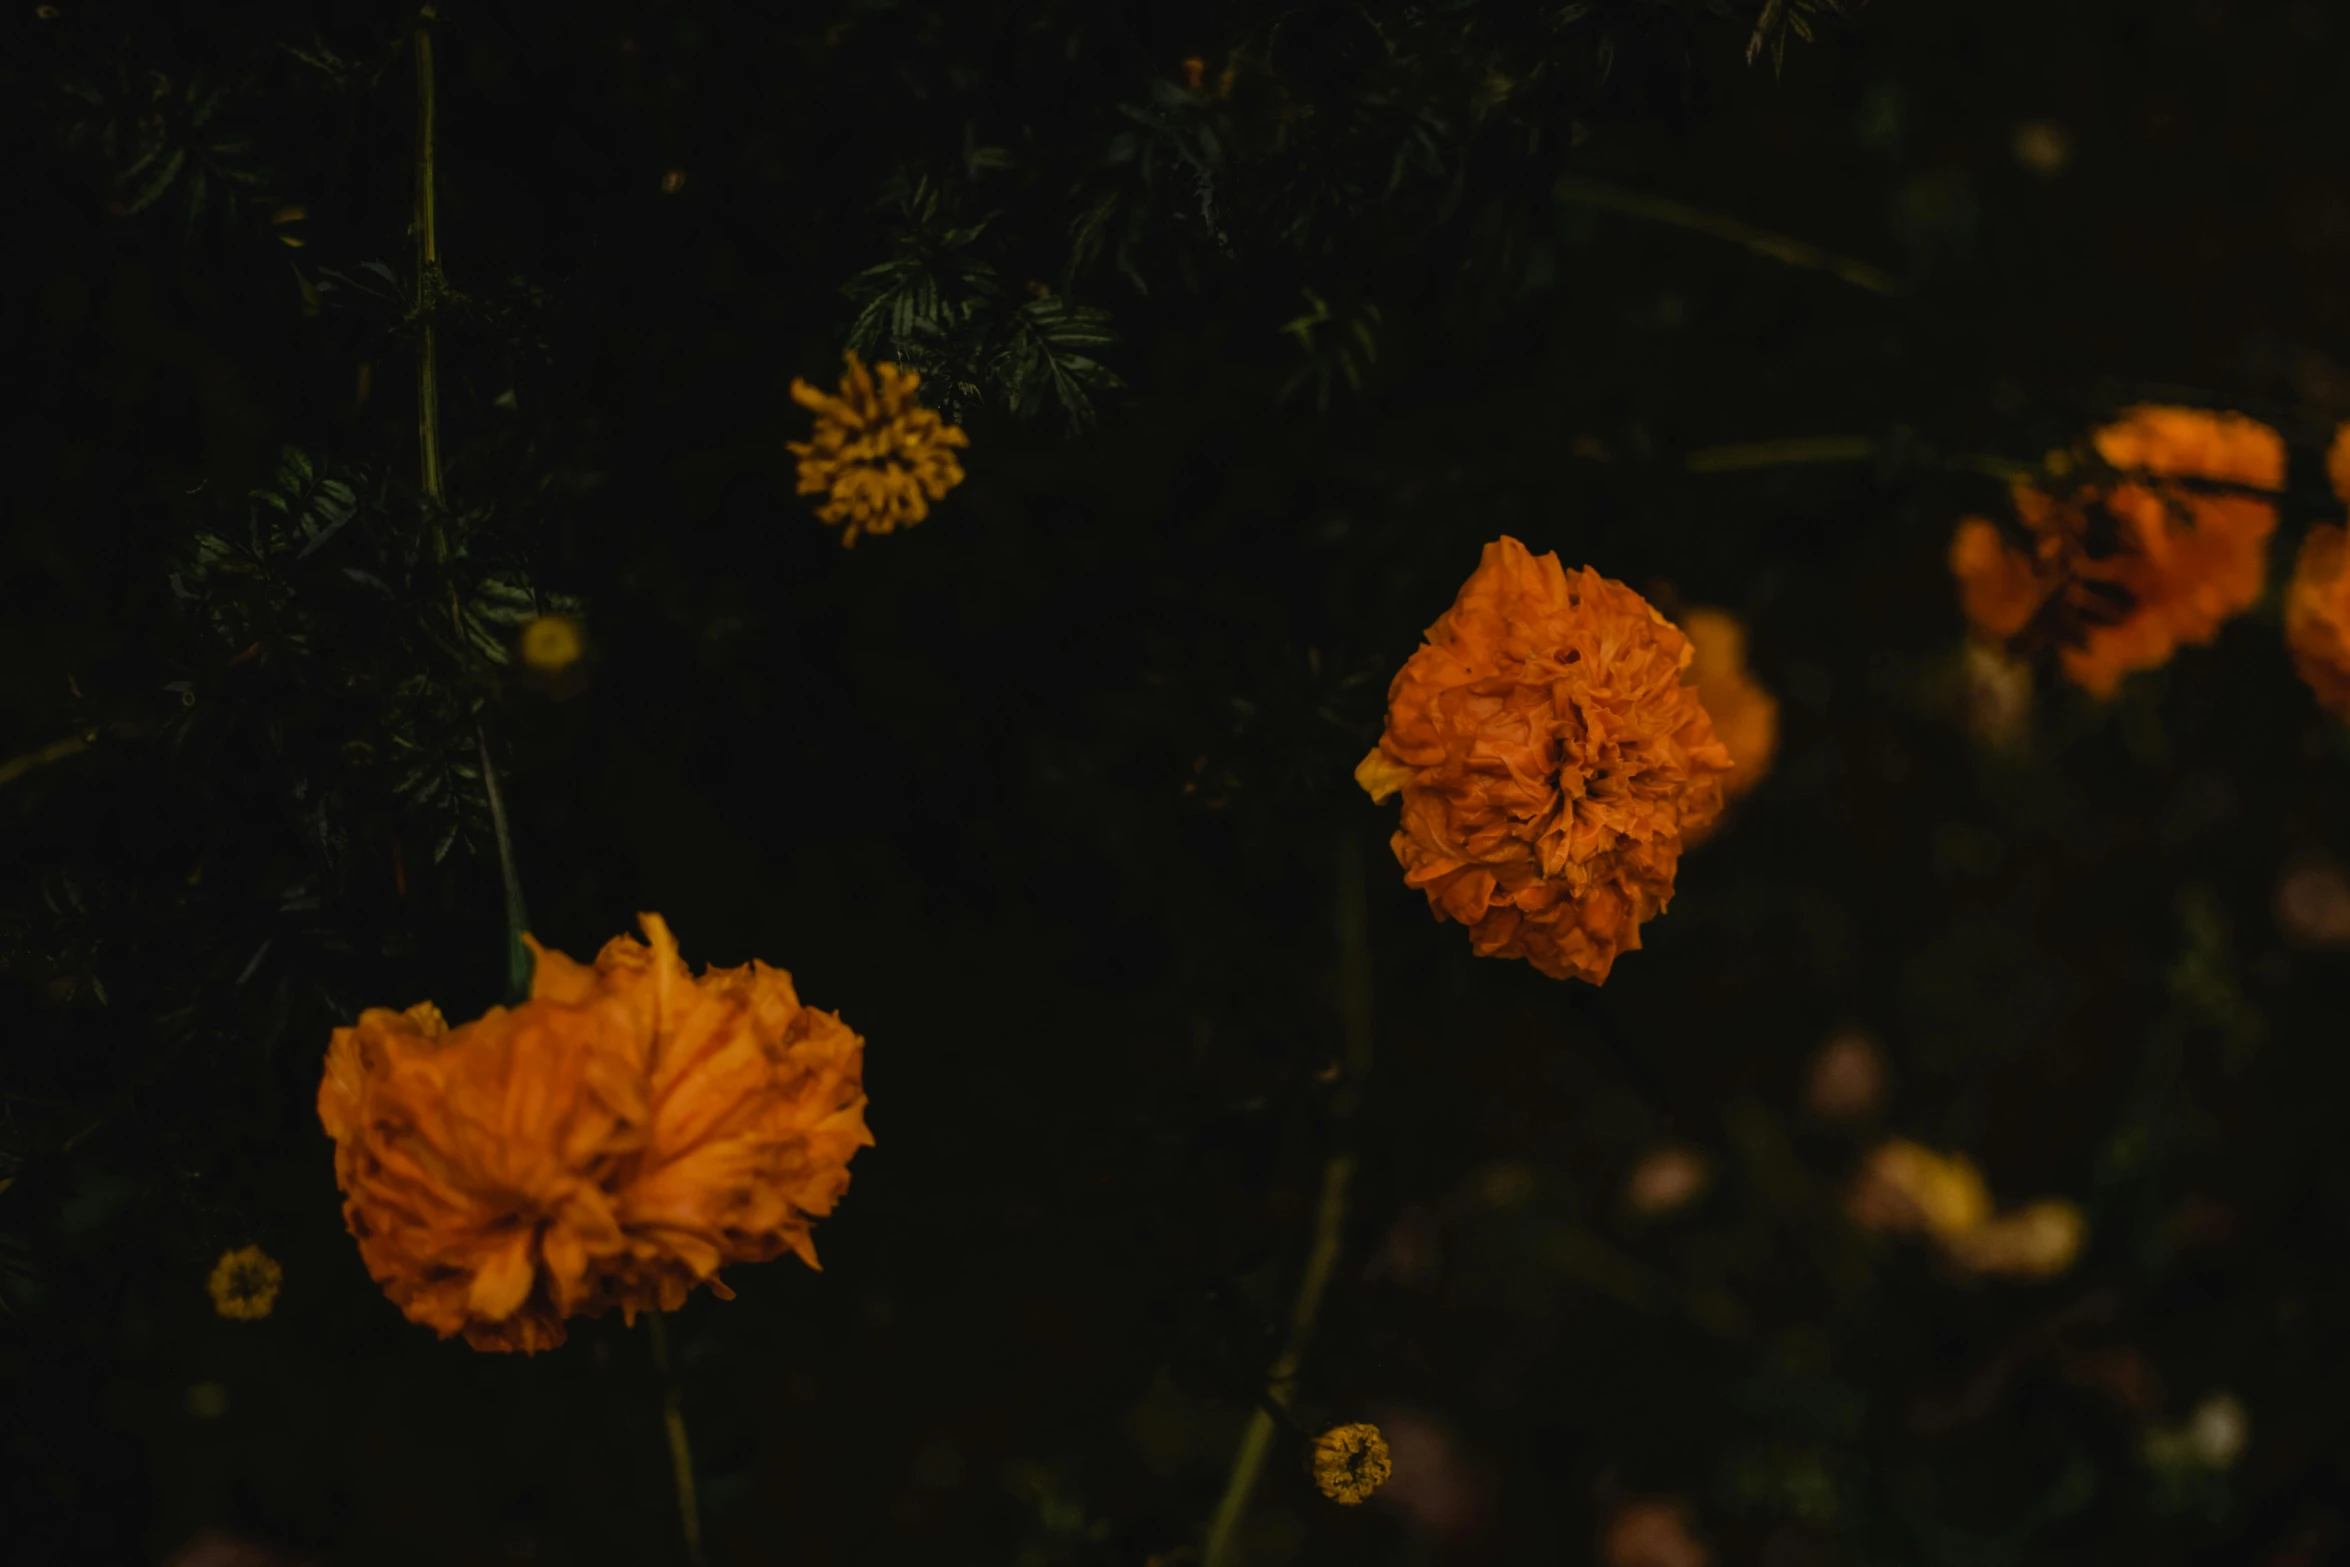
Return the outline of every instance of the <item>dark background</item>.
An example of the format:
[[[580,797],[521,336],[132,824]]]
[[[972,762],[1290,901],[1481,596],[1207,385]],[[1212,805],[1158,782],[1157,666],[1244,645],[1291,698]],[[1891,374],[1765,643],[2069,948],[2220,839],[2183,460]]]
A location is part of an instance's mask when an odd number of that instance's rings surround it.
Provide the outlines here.
[[[595,656],[575,693],[420,653],[424,695],[398,686],[420,608],[300,572],[249,657],[206,616],[195,541],[239,529],[289,444],[348,477],[382,539],[415,514],[410,336],[360,268],[410,277],[410,18],[368,5],[13,5],[0,27],[10,280],[0,304],[0,751],[96,739],[0,783],[1,1539],[24,1562],[165,1561],[203,1537],[305,1562],[682,1560],[646,1335],[601,1320],[536,1359],[480,1356],[403,1322],[358,1265],[311,1103],[327,1031],[365,1005],[488,1006],[502,980],[499,883],[475,812],[390,765],[495,739],[536,933],[580,958],[654,908],[698,963],[768,959],[867,1036],[873,1147],[817,1240],[826,1268],[746,1267],[672,1321],[716,1561],[1137,1564],[1196,1541],[1288,1307],[1331,1137],[1340,856],[1366,871],[1377,1020],[1346,1253],[1306,1364],[1301,1418],[1382,1420],[1401,1472],[1366,1509],[1323,1503],[1281,1443],[1257,1495],[1248,1562],[1584,1562],[1618,1501],[1676,1496],[1723,1563],[2327,1562],[2350,1554],[2341,1095],[2350,958],[2291,941],[2271,911],[2281,873],[2350,858],[2350,747],[2289,672],[2271,602],[2101,706],[2046,681],[2025,752],[1969,738],[1944,550],[1955,516],[1999,499],[1975,458],[2032,461],[2122,404],[2152,397],[2255,413],[2294,445],[2285,539],[2331,507],[2316,456],[2350,403],[2349,21],[2324,4],[1883,0],[1745,62],[1760,6],[864,4],[448,5],[439,22],[443,260],[471,304],[442,329],[451,500],[512,580],[580,600]],[[1784,721],[1776,771],[1684,865],[1676,905],[1600,992],[1478,959],[1402,885],[1350,768],[1377,735],[1384,683],[1501,532],[1680,604],[1736,610]],[[793,376],[830,384],[860,308],[843,285],[900,255],[917,187],[995,271],[971,332],[1045,293],[1109,312],[1092,419],[982,376],[968,400],[969,477],[919,529],[842,549],[792,492]],[[2004,1201],[2063,1195],[2090,1214],[2082,1263],[2048,1284],[1969,1282],[1840,1218],[1856,1154],[1887,1131],[1970,1153]],[[1742,221],[1884,270],[1895,293],[1560,193],[1568,175]],[[1840,1028],[1880,1042],[1893,1088],[1877,1119],[1830,1129],[1801,1110],[1806,1062]],[[2250,1446],[2224,1471],[2150,1463],[2145,1439],[2224,1390],[2247,1410]],[[1685,1213],[1642,1221],[1621,1195],[1632,1162],[1668,1138],[1706,1153],[1714,1185]],[[266,1322],[217,1319],[203,1282],[220,1251],[257,1241],[285,1264]],[[1867,459],[1711,471],[1696,451],[1815,435],[1866,437]],[[1072,225],[1106,201],[1129,247],[1072,253]],[[2062,132],[2063,167],[2036,171],[2014,149],[2027,123]],[[2154,1379],[2135,1406],[2083,1369],[2129,1361]]]

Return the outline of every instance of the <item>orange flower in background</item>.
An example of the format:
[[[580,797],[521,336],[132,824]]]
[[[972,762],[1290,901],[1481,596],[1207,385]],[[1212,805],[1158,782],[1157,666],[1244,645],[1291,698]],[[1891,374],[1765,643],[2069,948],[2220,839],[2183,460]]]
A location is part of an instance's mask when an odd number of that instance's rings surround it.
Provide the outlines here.
[[[2320,525],[2311,527],[2299,551],[2285,597],[2285,636],[2295,667],[2325,709],[2350,722],[2350,536],[2343,527]]]
[[[1897,1138],[1878,1146],[1866,1161],[1848,1196],[1847,1214],[1862,1227],[1883,1232],[1922,1233],[1935,1242],[1952,1262],[1968,1272],[2026,1278],[2049,1278],[2068,1270],[2087,1237],[2086,1219],[2076,1205],[2059,1199],[2045,1199],[2005,1213],[1995,1213],[1988,1187],[1976,1166],[1961,1154],[1946,1155]]]
[[[2051,1198],[1993,1218],[1971,1231],[1949,1239],[1948,1249],[1954,1260],[1970,1271],[2028,1278],[2046,1278],[2065,1272],[2076,1258],[2086,1238],[2086,1220],[2077,1205]]]
[[[1609,1518],[1601,1543],[1600,1558],[1605,1567],[1709,1567],[1714,1556],[1692,1533],[1685,1508],[1672,1501],[1640,1501],[1623,1506]]]
[[[923,521],[932,505],[965,477],[954,450],[969,446],[965,433],[916,400],[920,375],[885,361],[869,369],[850,351],[838,395],[828,394],[798,378],[792,383],[791,397],[818,416],[810,441],[787,443],[798,459],[798,494],[826,496],[816,515],[827,525],[846,524],[842,543],[852,546],[861,532],[885,534]]]
[[[333,1140],[346,1220],[370,1272],[409,1319],[485,1350],[535,1351],[562,1343],[570,1316],[677,1308],[697,1283],[727,1297],[718,1269],[793,1252],[815,1267],[810,1228],[846,1191],[851,1156],[869,1143],[861,1081],[863,1041],[834,1015],[801,1006],[788,974],[759,963],[690,976],[662,919],[640,916],[650,946],[621,935],[589,967],[537,945],[531,999],[451,1030],[430,1002],[399,1012],[373,1008],[332,1037],[317,1107]]]
[[[1535,558],[1513,537],[1486,546],[1479,566],[1391,684],[1386,731],[1354,775],[1376,802],[1402,792],[1402,824],[1391,842],[1409,885],[1424,891],[1436,915],[1467,925],[1479,956],[1524,957],[1546,975],[1604,982],[1618,953],[1639,948],[1639,927],[1668,906],[1684,838],[1718,816],[1732,763],[1693,687],[1681,682],[1695,654],[1690,641],[1635,592],[1586,568],[1567,572],[1554,553]]]
[[[2275,430],[2240,415],[2141,405],[2093,434],[2096,456],[2124,476],[2063,497],[2022,482],[2013,489],[2016,511],[2031,544],[2020,550],[1984,518],[1963,519],[1948,555],[1967,617],[1981,635],[2000,643],[2014,639],[2054,601],[2060,660],[2069,677],[2099,697],[2110,696],[2126,674],[2163,665],[2180,645],[2209,643],[2224,622],[2257,602],[2265,582],[2267,542],[2277,523],[2274,504],[2257,496],[2214,492],[2170,481],[2197,480],[2271,491],[2282,486],[2285,463],[2284,445]]]
[[[1700,700],[1733,765],[1723,784],[1725,796],[1733,799],[1751,789],[1770,770],[1778,740],[1778,705],[1776,699],[1751,677],[1746,658],[1747,627],[1734,615],[1719,609],[1695,608],[1685,613],[1679,625],[1696,651],[1690,671]]]
[[[1862,1227],[1887,1232],[1922,1232],[1940,1239],[1970,1233],[1991,1217],[1990,1192],[1978,1169],[1962,1155],[1942,1155],[1908,1140],[1895,1139],[1880,1145],[1871,1153],[1849,1197],[1848,1211]]]

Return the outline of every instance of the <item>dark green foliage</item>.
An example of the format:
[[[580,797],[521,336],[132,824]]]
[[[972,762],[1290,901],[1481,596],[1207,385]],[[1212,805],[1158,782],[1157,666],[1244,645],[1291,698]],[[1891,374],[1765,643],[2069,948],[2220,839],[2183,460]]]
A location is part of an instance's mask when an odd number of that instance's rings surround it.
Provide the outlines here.
[[[230,215],[269,186],[270,175],[254,162],[255,150],[249,135],[234,128],[237,85],[209,79],[199,68],[178,83],[162,71],[137,73],[120,66],[104,83],[67,76],[60,85],[82,112],[65,127],[63,143],[68,150],[92,150],[107,166],[113,208],[130,217],[171,200],[178,210],[182,229],[191,235],[207,213]]]

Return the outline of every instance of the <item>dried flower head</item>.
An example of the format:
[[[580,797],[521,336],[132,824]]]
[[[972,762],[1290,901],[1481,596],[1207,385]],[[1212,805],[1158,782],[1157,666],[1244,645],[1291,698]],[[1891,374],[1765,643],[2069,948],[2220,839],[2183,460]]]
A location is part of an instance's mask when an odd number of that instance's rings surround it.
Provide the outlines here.
[[[216,1311],[222,1317],[238,1320],[259,1320],[270,1316],[283,1281],[283,1267],[256,1244],[223,1253],[208,1278],[208,1289]]]
[[[1778,743],[1778,703],[1752,676],[1746,660],[1747,631],[1743,623],[1728,611],[1697,607],[1684,614],[1679,625],[1696,651],[1690,672],[1700,700],[1713,725],[1716,736],[1728,749],[1732,766],[1722,785],[1727,798],[1736,798],[1751,789],[1770,769]]]
[[[1946,1250],[1960,1266],[1974,1272],[2028,1278],[2050,1278],[2071,1268],[2086,1238],[2086,1221],[2079,1207],[2069,1202],[2050,1198],[1989,1219],[1970,1230],[1945,1237]]]
[[[1479,566],[1391,684],[1386,731],[1354,775],[1376,802],[1403,793],[1402,823],[1391,843],[1410,886],[1423,890],[1436,914],[1467,925],[1478,955],[1525,958],[1546,975],[1604,982],[1618,953],[1640,947],[1639,927],[1668,906],[1686,833],[1701,830],[1719,814],[1731,761],[1685,673],[1695,656],[1690,641],[1630,588],[1585,569],[1565,571],[1554,553],[1536,557],[1507,536],[1486,547]]]
[[[1392,1471],[1389,1448],[1378,1427],[1368,1423],[1352,1423],[1333,1427],[1316,1438],[1311,1448],[1311,1468],[1321,1494],[1343,1505],[1358,1505],[1367,1500],[1389,1477]]]
[[[2143,405],[2093,433],[2096,458],[2121,475],[2062,493],[2019,482],[2012,495],[2029,548],[2019,548],[1984,518],[1963,519],[1948,555],[1966,613],[1979,635],[2006,645],[2044,637],[2055,644],[2067,675],[2097,696],[2109,696],[2126,674],[2163,665],[2180,645],[2208,643],[2222,624],[2257,601],[2265,580],[2267,542],[2276,525],[2275,505],[2257,495],[2198,487],[2197,483],[2255,490],[2277,490],[2284,477],[2284,444],[2273,429],[2241,415]]]
[[[846,524],[842,543],[852,546],[861,532],[884,534],[922,522],[935,502],[965,478],[954,449],[968,447],[965,433],[916,400],[920,375],[884,361],[869,369],[850,351],[838,395],[828,394],[802,380],[794,379],[791,396],[816,414],[816,426],[809,441],[787,443],[798,459],[798,494],[826,496],[816,513],[825,524]]]
[[[849,1159],[872,1140],[863,1122],[862,1040],[834,1015],[800,1005],[788,974],[759,963],[690,976],[662,919],[640,916],[649,945],[621,935],[589,967],[537,945],[531,999],[451,1030],[430,1002],[399,1012],[375,1008],[333,1035],[317,1105],[333,1140],[346,1220],[370,1272],[410,1319],[483,1349],[533,1351],[562,1343],[569,1316],[676,1308],[698,1283],[726,1298],[719,1268],[793,1252],[815,1267],[810,1228],[846,1191]]]
[[[1873,1150],[1850,1194],[1847,1210],[1861,1227],[1886,1232],[1921,1232],[1941,1239],[1970,1233],[1991,1216],[1990,1194],[1978,1169],[1962,1155],[1942,1155],[1908,1140],[1894,1138]]]

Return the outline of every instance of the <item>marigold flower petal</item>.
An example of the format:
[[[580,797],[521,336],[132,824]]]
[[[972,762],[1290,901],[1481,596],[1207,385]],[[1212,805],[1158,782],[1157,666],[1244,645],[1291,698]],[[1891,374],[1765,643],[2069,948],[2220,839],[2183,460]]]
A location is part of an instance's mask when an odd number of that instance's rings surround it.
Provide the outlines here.
[[[1603,982],[1619,952],[1638,949],[1640,925],[1666,909],[1685,837],[1718,816],[1732,762],[1686,674],[1695,655],[1689,640],[1634,591],[1586,568],[1568,573],[1553,553],[1537,557],[1507,536],[1486,547],[1479,566],[1391,684],[1387,722],[1375,758],[1365,758],[1355,776],[1375,797],[1401,791],[1402,827],[1391,842],[1409,885],[1424,891],[1434,912],[1469,927],[1473,950],[1483,956],[1524,957],[1547,975]]]
[[[793,1252],[815,1265],[810,1228],[846,1191],[850,1157],[872,1141],[863,1121],[862,1040],[832,1015],[801,1006],[787,974],[760,964],[691,976],[664,921],[642,915],[646,942],[616,937],[589,966],[536,944],[532,998],[451,1030],[427,1004],[404,1013],[374,1008],[333,1036],[320,1088],[319,1116],[333,1140],[347,1223],[371,1273],[410,1319],[483,1349],[533,1351],[562,1343],[567,1316],[675,1308],[700,1284],[724,1295],[719,1268]]]

